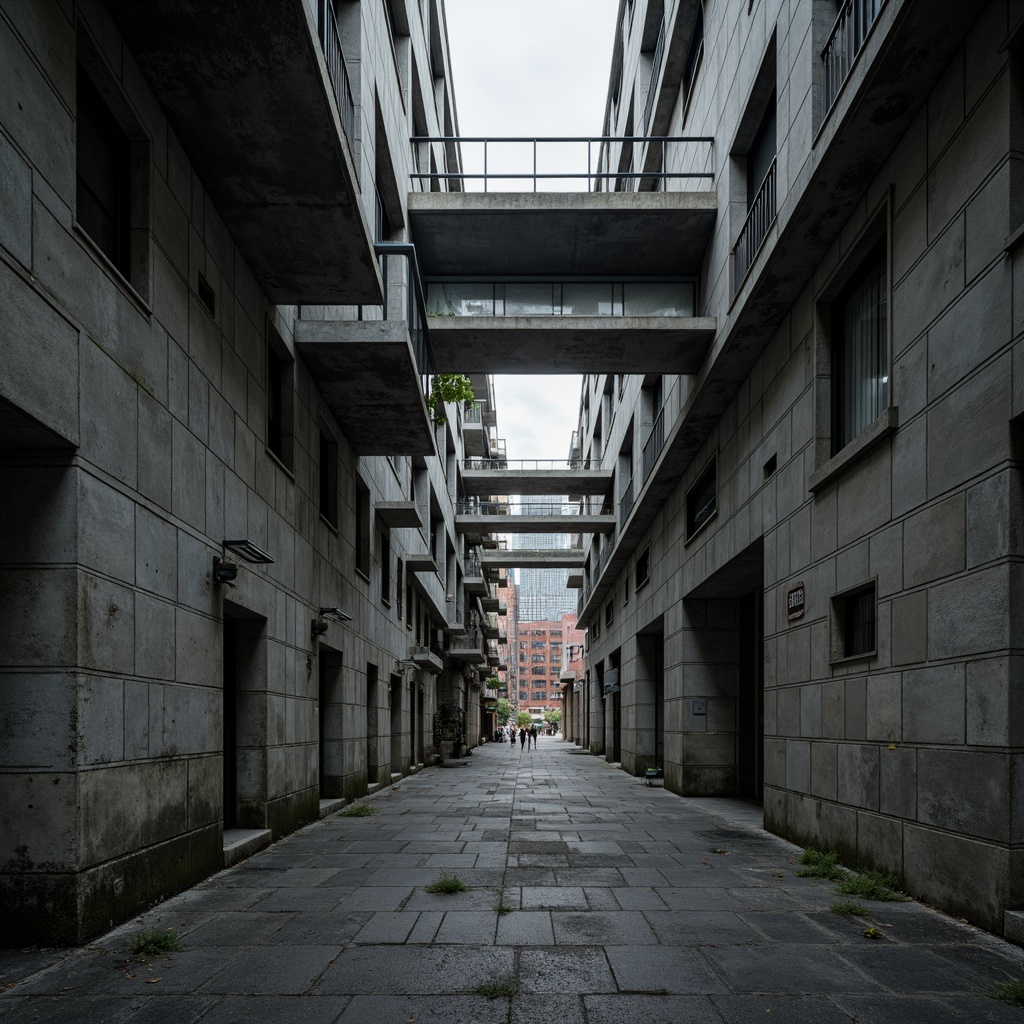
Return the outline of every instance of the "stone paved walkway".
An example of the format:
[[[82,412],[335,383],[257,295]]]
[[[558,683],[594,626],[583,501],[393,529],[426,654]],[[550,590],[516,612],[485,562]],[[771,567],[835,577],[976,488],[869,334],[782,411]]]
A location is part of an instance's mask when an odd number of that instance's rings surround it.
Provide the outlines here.
[[[372,817],[329,817],[52,964],[54,954],[0,957],[0,1018],[7,1024],[26,1022],[101,1022],[371,1024],[538,1024],[649,1024],[765,1022],[1024,1022],[1024,1012],[984,996],[991,984],[1020,969],[1022,950],[916,904],[869,904],[865,919],[831,914],[832,885],[795,876],[796,848],[760,830],[758,809],[735,801],[682,799],[638,781],[561,741],[544,737],[536,753],[492,744],[477,750],[465,766],[429,769],[375,796]],[[139,931],[172,927],[180,936],[182,952],[146,963],[131,960],[124,948]],[[470,887],[462,894],[430,895],[424,888],[443,871],[455,874]],[[516,994],[488,999],[478,988],[513,985]],[[862,934],[873,923],[884,937],[873,942]]]

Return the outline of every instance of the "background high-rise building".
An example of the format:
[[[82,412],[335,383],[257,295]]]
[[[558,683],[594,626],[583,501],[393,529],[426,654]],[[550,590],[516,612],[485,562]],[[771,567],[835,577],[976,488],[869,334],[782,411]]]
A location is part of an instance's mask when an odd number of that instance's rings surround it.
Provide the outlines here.
[[[518,587],[518,614],[520,622],[535,621],[558,621],[562,614],[576,611],[577,592],[567,590],[567,569],[523,568],[516,570]],[[552,550],[569,547],[572,539],[568,534],[521,534],[512,536],[513,547],[519,549]],[[531,497],[525,499],[521,507],[524,513],[535,513],[554,512],[566,506],[565,497]]]

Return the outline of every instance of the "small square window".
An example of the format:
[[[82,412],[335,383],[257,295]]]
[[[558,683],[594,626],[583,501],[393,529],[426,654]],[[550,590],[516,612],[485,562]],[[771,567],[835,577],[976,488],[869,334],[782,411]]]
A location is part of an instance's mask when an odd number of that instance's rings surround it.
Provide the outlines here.
[[[717,493],[716,460],[713,459],[705,469],[686,495],[687,540],[694,536],[717,512]]]
[[[874,582],[832,598],[831,647],[831,660],[835,662],[850,659],[870,656],[876,652],[876,588]]]

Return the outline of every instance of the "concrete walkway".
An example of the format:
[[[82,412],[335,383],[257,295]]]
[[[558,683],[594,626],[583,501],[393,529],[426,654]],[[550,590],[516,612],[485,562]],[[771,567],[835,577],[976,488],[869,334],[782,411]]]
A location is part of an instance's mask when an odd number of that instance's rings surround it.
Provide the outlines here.
[[[796,848],[759,830],[759,810],[736,801],[683,799],[650,787],[564,742],[543,737],[536,752],[487,744],[460,766],[426,770],[373,797],[374,816],[331,816],[52,964],[53,953],[0,957],[0,1017],[7,1024],[54,1021],[107,1022],[371,1024],[490,1024],[494,1022],[584,1024],[743,1022],[1024,1022],[1024,1012],[983,995],[1006,972],[1019,973],[1022,950],[914,903],[869,905],[866,918],[830,914],[833,885],[795,876]],[[139,931],[171,928],[180,936],[182,952],[141,964],[125,948]],[[465,893],[433,896],[424,890],[444,870],[470,886]],[[478,988],[511,985],[516,994],[487,998]],[[873,924],[883,936],[873,941],[862,934]]]

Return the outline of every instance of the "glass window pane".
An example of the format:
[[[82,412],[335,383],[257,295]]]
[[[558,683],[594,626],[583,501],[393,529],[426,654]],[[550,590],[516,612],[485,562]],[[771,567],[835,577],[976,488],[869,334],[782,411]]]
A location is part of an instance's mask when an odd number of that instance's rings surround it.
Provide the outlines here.
[[[569,283],[562,286],[562,311],[564,315],[585,316],[612,315],[612,283]]]
[[[538,283],[518,284],[508,283],[505,287],[505,316],[526,315],[552,315],[554,311],[553,306],[552,287],[551,283]]]
[[[489,282],[476,283],[470,282],[449,282],[443,283],[433,282],[428,285],[428,313],[432,315],[485,316],[494,316],[493,285]]]
[[[624,284],[624,316],[693,316],[693,282],[644,283],[628,282]]]

